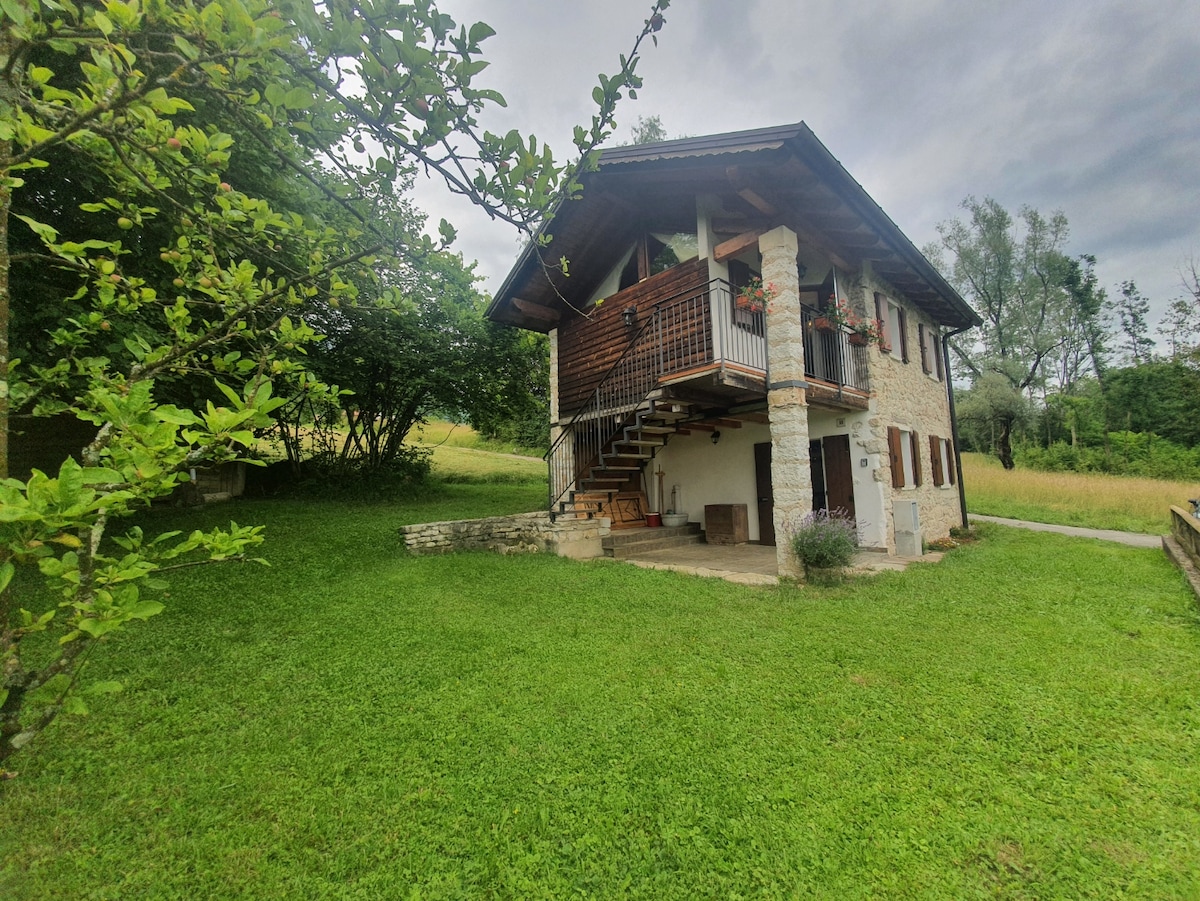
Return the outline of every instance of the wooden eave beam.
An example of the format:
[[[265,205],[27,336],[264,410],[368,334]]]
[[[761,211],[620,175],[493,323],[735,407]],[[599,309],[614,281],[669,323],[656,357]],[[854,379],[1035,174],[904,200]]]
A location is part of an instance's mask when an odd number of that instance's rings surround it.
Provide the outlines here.
[[[769,229],[758,228],[742,233],[713,247],[713,259],[717,262],[724,262],[740,255],[749,249],[757,247],[759,237]]]
[[[537,303],[518,298],[512,298],[512,306],[523,315],[541,323],[553,326],[558,324],[560,317],[560,312]]]

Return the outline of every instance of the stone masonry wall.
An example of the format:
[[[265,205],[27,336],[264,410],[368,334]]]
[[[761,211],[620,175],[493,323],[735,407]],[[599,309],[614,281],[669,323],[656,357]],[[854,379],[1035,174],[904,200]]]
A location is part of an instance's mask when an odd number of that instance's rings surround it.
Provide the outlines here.
[[[1171,506],[1171,529],[1172,535],[1176,541],[1183,549],[1195,566],[1200,567],[1200,520],[1190,514],[1182,508],[1177,506]]]
[[[918,323],[934,328],[933,321],[904,301],[903,295],[868,270],[854,283],[860,297],[854,299],[873,314],[873,294],[877,291],[905,306],[909,359],[908,363],[873,346],[869,353],[870,381],[873,395],[866,446],[869,452],[880,454],[880,465],[875,471],[875,478],[881,482],[881,490],[894,501],[915,500],[918,504],[923,539],[927,541],[947,537],[951,528],[962,524],[957,484],[934,485],[928,438],[931,434],[944,439],[952,438],[946,382],[922,371],[918,339]],[[913,488],[892,488],[890,462],[887,447],[887,429],[890,425],[917,433],[920,453],[921,486]],[[888,548],[895,553],[895,529],[891,515],[887,519]]]
[[[404,526],[399,530],[406,548],[413,554],[443,554],[463,550],[494,550],[503,554],[547,552],[574,559],[584,559],[603,556],[602,539],[609,534],[610,522],[606,517],[587,520],[561,520],[552,523],[548,513],[540,512],[471,520],[434,522]]]

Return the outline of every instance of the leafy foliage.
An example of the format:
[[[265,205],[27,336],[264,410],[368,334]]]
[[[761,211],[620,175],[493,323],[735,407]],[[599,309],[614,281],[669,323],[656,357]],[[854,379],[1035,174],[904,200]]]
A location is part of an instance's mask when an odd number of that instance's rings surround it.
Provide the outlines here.
[[[32,0],[3,4],[0,65],[0,473],[6,470],[9,407],[40,418],[67,412],[97,427],[96,438],[56,475],[3,480],[4,514],[0,519],[0,763],[56,717],[91,646],[118,626],[158,612],[142,595],[161,586],[155,576],[191,553],[210,561],[243,560],[262,535],[236,525],[172,543],[128,533],[123,557],[110,554],[102,544],[109,522],[173,491],[197,463],[234,458],[282,405],[279,385],[307,397],[338,397],[303,366],[305,349],[319,341],[315,313],[370,303],[404,313],[403,297],[381,279],[419,271],[440,249],[397,210],[391,186],[419,164],[499,219],[531,233],[557,197],[573,194],[596,146],[609,136],[615,103],[641,86],[635,71],[641,41],[659,30],[667,0],[658,0],[618,73],[600,77],[592,126],[575,129],[576,161],[561,164],[533,136],[492,134],[478,127],[477,114],[504,98],[477,84],[488,25],[459,26],[430,3],[313,4],[308,0],[77,4]],[[30,358],[10,361],[8,338],[12,289],[38,271],[51,273],[42,295],[61,316],[19,324],[15,332]],[[26,614],[15,596],[17,567],[33,567],[66,593],[60,606]],[[25,637],[50,628],[63,634],[39,663],[21,654]],[[61,685],[36,716],[28,716],[27,700],[47,684]],[[444,222],[438,231],[449,242],[454,230]],[[10,246],[10,225],[22,236]]]

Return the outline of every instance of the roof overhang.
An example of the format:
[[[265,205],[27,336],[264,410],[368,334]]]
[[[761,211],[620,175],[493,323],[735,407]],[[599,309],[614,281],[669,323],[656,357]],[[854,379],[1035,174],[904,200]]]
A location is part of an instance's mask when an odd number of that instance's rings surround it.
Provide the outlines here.
[[[609,149],[601,154],[597,170],[584,176],[582,196],[560,202],[536,239],[525,248],[486,312],[492,320],[543,332],[550,331],[571,308],[579,309],[628,246],[639,235],[648,216],[664,221],[695,219],[695,197],[706,193],[729,197],[736,210],[731,228],[787,224],[804,242],[818,248],[840,267],[854,271],[867,266],[938,323],[954,330],[981,324],[978,316],[803,122],[793,125]],[[567,277],[557,263],[564,258],[569,262]]]

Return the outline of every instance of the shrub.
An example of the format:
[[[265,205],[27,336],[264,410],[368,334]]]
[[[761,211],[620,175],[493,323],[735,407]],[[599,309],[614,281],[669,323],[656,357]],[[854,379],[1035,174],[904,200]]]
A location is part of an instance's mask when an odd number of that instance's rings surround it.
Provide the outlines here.
[[[790,537],[792,551],[805,567],[806,575],[816,569],[837,569],[849,565],[858,547],[856,525],[844,510],[820,510],[806,516]]]

